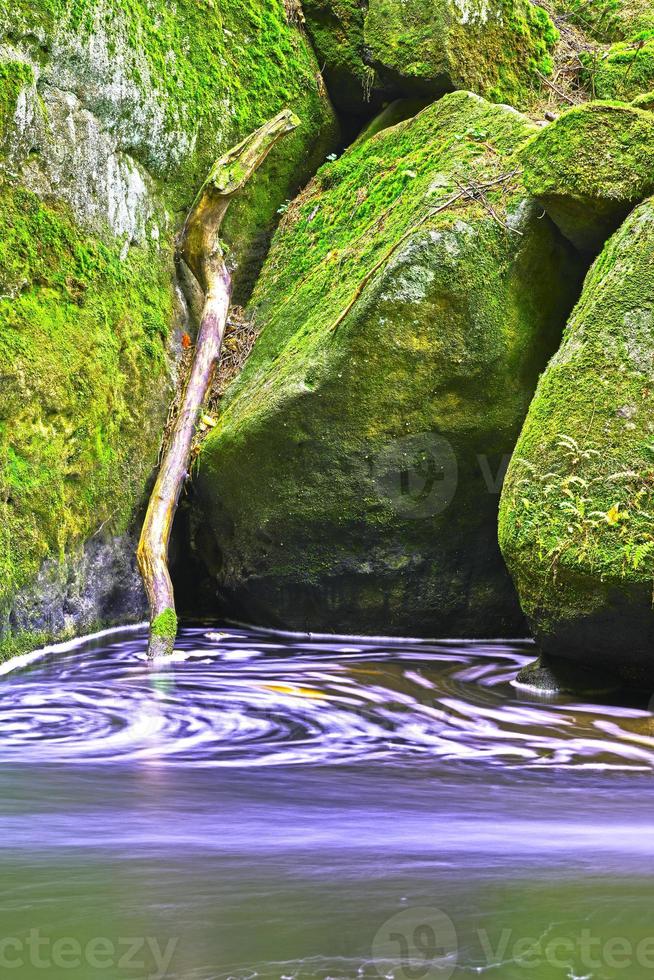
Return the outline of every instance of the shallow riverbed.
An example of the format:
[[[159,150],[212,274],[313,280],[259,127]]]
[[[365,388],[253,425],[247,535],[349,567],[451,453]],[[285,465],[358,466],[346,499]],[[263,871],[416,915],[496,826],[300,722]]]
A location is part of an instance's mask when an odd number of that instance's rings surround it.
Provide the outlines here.
[[[326,641],[289,639],[228,628],[184,630],[172,663],[147,665],[145,631],[118,632],[15,664],[0,679],[1,838],[2,842],[0,968],[3,976],[95,979],[157,976],[193,980],[216,978],[427,978],[469,977],[601,978],[654,976],[654,917],[652,913],[654,721],[647,705],[590,705],[568,699],[538,700],[510,685],[518,669],[534,657],[529,644]]]

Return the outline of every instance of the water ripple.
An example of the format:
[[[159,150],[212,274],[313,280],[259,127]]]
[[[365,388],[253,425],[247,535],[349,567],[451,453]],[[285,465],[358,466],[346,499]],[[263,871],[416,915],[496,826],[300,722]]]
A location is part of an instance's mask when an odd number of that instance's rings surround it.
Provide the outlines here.
[[[517,671],[534,656],[530,644],[497,642],[402,643],[282,639],[242,630],[217,633],[192,628],[183,632],[173,659],[154,665],[147,663],[145,631],[121,632],[23,658],[3,677],[0,702],[0,762],[93,763],[127,762],[204,767],[351,763],[375,759],[393,765],[436,758],[453,766],[487,765],[513,768],[654,769],[654,726],[651,712],[641,708],[583,704],[561,699],[536,702],[510,685]]]

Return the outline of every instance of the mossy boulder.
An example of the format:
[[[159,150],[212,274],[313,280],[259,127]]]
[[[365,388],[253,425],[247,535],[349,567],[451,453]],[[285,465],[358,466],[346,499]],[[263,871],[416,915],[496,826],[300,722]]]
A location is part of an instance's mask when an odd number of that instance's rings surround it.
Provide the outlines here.
[[[36,627],[47,639],[67,627],[60,607],[39,618],[28,587],[49,559],[66,561],[65,579],[76,576],[69,555],[74,551],[82,562],[85,542],[98,535],[105,541],[127,533],[155,461],[170,387],[167,359],[168,338],[173,322],[172,259],[158,258],[145,246],[135,246],[123,257],[121,242],[82,232],[67,206],[43,203],[36,195],[5,180],[0,186],[0,355],[3,370],[0,391],[0,650],[11,650],[34,639],[19,635]],[[44,605],[49,608],[53,580],[62,578],[54,568],[41,583]],[[133,584],[123,564],[123,582],[103,583],[110,594]],[[56,586],[65,604],[66,588]],[[97,624],[86,618],[86,629]]]
[[[371,62],[376,68],[381,78],[401,89],[403,94],[438,94],[455,89],[469,89],[492,100],[522,107],[530,101],[531,89],[540,86],[538,72],[547,75],[552,69],[551,53],[558,34],[548,15],[542,8],[522,0],[504,0],[491,4],[481,0],[407,0],[400,4],[392,0],[370,0],[365,23],[365,40]]]
[[[502,474],[543,367],[555,347],[579,286],[574,252],[526,193],[511,156],[536,128],[525,116],[467,93],[453,93],[408,120],[350,148],[339,160],[326,166],[289,210],[278,232],[249,310],[262,330],[248,362],[226,396],[217,427],[203,446],[196,471],[195,545],[221,599],[243,619],[283,627],[398,634],[505,635],[525,630],[496,542],[497,505]]]
[[[638,96],[633,100],[632,105],[637,108],[641,109],[645,111],[654,112],[654,90],[648,92]]]
[[[654,191],[654,128],[651,114],[624,104],[595,102],[571,109],[538,133],[521,152],[520,158],[525,170],[525,184],[570,241],[582,251],[596,254],[634,206]]]
[[[616,673],[631,683],[654,684],[654,612],[652,606],[652,584],[654,577],[654,428],[652,379],[654,366],[654,201],[641,204],[611,239],[589,272],[580,301],[567,326],[562,346],[543,375],[510,466],[503,493],[500,518],[500,544],[526,612],[545,655]]]
[[[245,294],[265,251],[279,209],[333,147],[338,130],[313,52],[303,31],[288,22],[284,0],[177,1],[59,0],[0,0],[0,553],[0,655],[74,632],[143,614],[144,605],[133,566],[130,539],[158,452],[182,329],[193,330],[174,278],[174,235],[216,156],[288,104],[302,116],[302,127],[284,143],[284,153],[274,151],[225,222],[222,234],[231,247],[238,288]]]
[[[364,112],[371,103],[373,109],[382,97],[435,97],[456,89],[469,89],[492,100],[522,106],[533,100],[533,90],[540,86],[539,72],[547,75],[552,68],[551,55],[558,34],[545,10],[524,0],[504,0],[490,5],[482,0],[367,0],[304,0],[307,24],[336,103],[347,111]]]
[[[216,157],[281,109],[291,106],[303,124],[266,163],[231,210],[222,230],[237,265],[237,285],[246,292],[258,271],[281,205],[311,176],[338,140],[338,127],[309,41],[298,25],[289,24],[284,0],[218,0],[179,0],[173,5],[160,0],[50,0],[36,4],[29,0],[0,0],[0,61],[20,62],[33,74],[33,84],[24,87],[17,110],[6,163],[31,189],[66,200],[83,222],[108,223],[116,233],[138,239],[166,234],[165,224],[177,224]],[[160,200],[153,206],[151,180],[155,181]]]
[[[650,0],[560,0],[557,4],[558,9],[589,36],[602,43],[626,40],[639,32],[654,29],[654,11]]]
[[[379,103],[383,95],[383,86],[374,68],[370,65],[364,38],[365,20],[368,4],[359,0],[303,0],[302,4],[307,29],[321,66],[330,95],[335,105],[341,110],[358,115],[369,115]]]
[[[654,14],[651,28],[612,45],[608,49],[584,53],[581,58],[585,70],[584,74],[586,83],[598,98],[630,101],[639,95],[649,93],[654,87]]]

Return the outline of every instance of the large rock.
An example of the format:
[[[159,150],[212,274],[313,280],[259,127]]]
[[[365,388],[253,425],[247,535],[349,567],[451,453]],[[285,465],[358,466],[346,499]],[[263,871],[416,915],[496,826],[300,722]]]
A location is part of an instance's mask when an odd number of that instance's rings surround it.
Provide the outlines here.
[[[497,505],[503,466],[514,445],[539,374],[556,345],[579,286],[573,250],[526,194],[510,156],[535,130],[528,118],[466,92],[448,95],[418,115],[351,148],[340,160],[323,168],[308,190],[292,205],[275,240],[250,309],[262,331],[249,361],[227,395],[217,429],[205,444],[199,461],[195,543],[222,599],[243,619],[286,627],[373,633],[499,635],[525,630],[496,542]]]
[[[163,0],[125,4],[115,0],[90,0],[72,5],[65,0],[34,4],[31,0],[0,0],[0,115],[11,114],[12,126],[5,148],[6,167],[20,176],[23,184],[40,194],[66,201],[82,222],[99,230],[107,223],[115,234],[140,243],[162,235],[180,220],[217,156],[280,109],[289,106],[300,116],[303,126],[285,141],[283,153],[275,151],[231,211],[222,230],[239,266],[238,281],[251,284],[280,207],[313,173],[333,147],[338,131],[315,57],[303,32],[287,23],[284,0],[272,0],[263,6],[256,0],[179,0],[173,6]],[[15,105],[5,95],[13,95],[18,72],[28,73]]]
[[[582,79],[596,98],[627,101],[654,88],[654,7],[650,0],[569,0],[562,0],[561,7],[589,36],[603,43],[581,51],[579,57],[584,69]]]
[[[627,40],[615,43],[606,49],[582,54],[581,59],[584,68],[584,79],[598,98],[630,101],[642,94],[650,92],[654,86],[654,14],[652,14],[652,25],[648,31],[638,33]]]
[[[174,234],[216,155],[289,103],[302,117],[303,127],[271,156],[225,224],[223,234],[233,248],[240,290],[244,292],[262,256],[278,210],[333,146],[337,126],[305,34],[287,23],[285,3],[253,0],[123,3],[113,0],[31,2],[0,0],[0,515],[0,655],[63,634],[138,615],[143,606],[135,581],[129,536],[156,460],[171,387],[170,344],[178,351],[181,328],[190,329],[174,280]]]
[[[654,353],[654,201],[640,205],[610,241],[590,271],[580,301],[566,330],[563,345],[548,367],[540,383],[508,473],[501,505],[500,542],[526,613],[546,655],[565,658],[598,671],[609,670],[634,683],[654,683],[654,614],[652,606],[652,582],[654,578],[654,418],[652,414]]]
[[[545,10],[524,0],[502,0],[492,4],[479,0],[369,0],[303,0],[307,24],[334,99],[343,110],[360,113],[383,97],[435,97],[456,89],[469,89],[495,101],[521,106],[530,101],[532,88],[540,85],[539,73],[551,72],[551,51],[558,35]]]
[[[540,202],[564,234],[582,251],[596,254],[634,206],[654,191],[654,127],[651,113],[627,105],[597,102],[570,109],[531,140],[520,154],[525,171],[525,186]]]
[[[557,9],[565,14],[588,35],[598,41],[605,43],[626,40],[640,32],[654,29],[654,11],[650,0],[558,0]]]
[[[344,111],[358,115],[369,115],[379,103],[384,93],[384,87],[377,73],[370,63],[364,36],[364,29],[367,4],[357,0],[303,0],[302,4],[308,32],[322,68],[330,95],[337,107]]]

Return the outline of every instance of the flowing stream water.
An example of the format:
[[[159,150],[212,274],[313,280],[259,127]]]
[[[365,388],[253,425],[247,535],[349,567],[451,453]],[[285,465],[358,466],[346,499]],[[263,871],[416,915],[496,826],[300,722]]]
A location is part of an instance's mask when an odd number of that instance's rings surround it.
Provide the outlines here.
[[[539,699],[511,685],[518,669],[535,656],[529,643],[326,640],[281,637],[226,627],[184,629],[171,662],[147,664],[145,630],[123,630],[25,658],[0,668],[1,875],[0,976],[21,978],[239,978],[390,978],[400,980],[482,976],[489,979],[654,977],[653,826],[654,720],[648,704],[589,704],[569,698]]]

